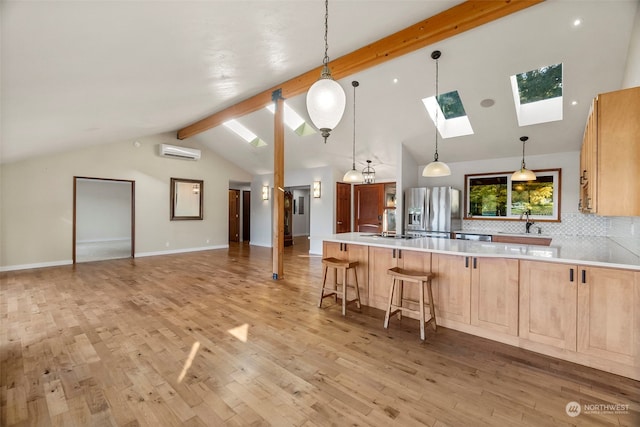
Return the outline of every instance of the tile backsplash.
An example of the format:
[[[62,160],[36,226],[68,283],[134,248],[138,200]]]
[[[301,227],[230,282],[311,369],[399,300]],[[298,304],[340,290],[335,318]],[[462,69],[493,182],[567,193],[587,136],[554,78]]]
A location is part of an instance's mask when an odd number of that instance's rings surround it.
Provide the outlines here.
[[[622,246],[628,249],[636,255],[640,256],[640,217],[610,217],[611,223],[611,227],[608,236]]]
[[[531,229],[532,233],[537,233],[537,227],[540,227],[542,234],[552,235],[573,236],[608,236],[611,225],[611,218],[587,214],[575,213],[563,213],[561,216],[561,222],[537,222]],[[525,221],[473,220],[463,220],[462,230],[472,230],[490,233],[500,231],[510,233],[521,233],[525,231]]]
[[[534,224],[531,231],[537,234],[537,226],[541,227],[542,234],[554,236],[591,236],[608,237],[640,257],[640,217],[603,217],[591,214],[573,213],[562,213],[560,222],[541,222]],[[525,221],[466,220],[462,220],[462,230],[491,233],[500,231],[510,233],[522,233],[525,229]]]

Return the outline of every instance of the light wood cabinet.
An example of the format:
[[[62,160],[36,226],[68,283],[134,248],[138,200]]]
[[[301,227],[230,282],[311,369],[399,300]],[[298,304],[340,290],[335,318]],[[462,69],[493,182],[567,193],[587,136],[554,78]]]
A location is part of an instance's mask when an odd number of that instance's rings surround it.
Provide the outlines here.
[[[435,274],[432,284],[434,295],[436,310],[437,319],[448,319],[459,323],[470,324],[470,319],[471,257],[454,255],[438,254],[434,253],[432,256],[432,270]]]
[[[434,296],[436,307],[436,314],[441,318],[472,325],[485,329],[515,336],[518,332],[518,260],[512,259],[485,257],[476,257],[432,254],[432,268],[436,275],[434,279]]]
[[[352,261],[358,261],[358,265],[356,268],[361,304],[369,306],[368,288],[369,274],[368,276],[369,262],[369,247],[365,245],[351,244],[324,241],[323,244],[323,257],[334,257],[340,259]],[[327,279],[328,282],[333,281],[335,272],[333,269],[329,269],[329,273]]]
[[[513,259],[486,257],[474,257],[471,262],[471,307],[470,316],[471,324],[487,329],[515,336],[518,336],[518,275],[519,269],[518,260]]]
[[[431,271],[431,253],[416,251],[375,247],[369,247],[369,305],[382,310],[386,310],[388,302],[389,292],[391,284],[391,278],[387,273],[388,268],[398,267],[415,271],[423,271],[427,272]],[[417,286],[410,285],[404,287],[404,298],[412,300],[418,300],[419,294],[419,290]],[[409,303],[409,308],[418,309],[418,305]],[[427,308],[427,314],[430,314]]]
[[[636,142],[640,131],[640,87],[636,87],[598,95],[594,101],[586,125],[580,159],[580,199],[579,206],[581,211],[606,216],[640,216],[640,180],[636,179],[636,172],[640,159],[640,145]]]
[[[563,349],[576,351],[576,323],[577,267],[573,265],[521,260],[520,265],[520,276],[519,281],[520,287],[519,336],[523,339]]]
[[[586,267],[579,267],[579,272],[577,298],[577,352],[603,358],[615,363],[640,367],[640,273],[626,270],[608,268]]]
[[[620,372],[623,365],[637,371],[640,367],[640,272],[627,270],[532,261],[520,261],[520,337],[529,341],[577,353],[577,359],[613,372]]]

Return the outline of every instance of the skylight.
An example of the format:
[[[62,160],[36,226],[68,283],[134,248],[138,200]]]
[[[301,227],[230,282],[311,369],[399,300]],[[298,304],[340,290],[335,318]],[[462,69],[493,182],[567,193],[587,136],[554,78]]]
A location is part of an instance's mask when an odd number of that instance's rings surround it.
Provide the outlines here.
[[[268,145],[251,131],[235,119],[233,119],[223,123],[223,125],[231,130],[242,138],[247,142],[256,147],[262,147]]]
[[[422,99],[424,105],[432,121],[436,124],[436,111],[438,115],[437,125],[440,133],[443,138],[448,138],[473,134],[474,133],[469,120],[467,116],[461,99],[457,91],[452,91],[438,96],[438,102],[434,96]]]
[[[519,126],[523,126],[554,121],[562,120],[563,114],[562,110],[563,92],[562,63],[558,63],[511,76],[511,84]]]
[[[284,120],[285,124],[297,134],[301,136],[304,136],[316,133],[315,129],[313,127],[306,123],[304,119],[294,110],[285,103],[284,104]],[[266,106],[267,111],[268,110],[273,114],[275,114],[275,105],[272,103]]]

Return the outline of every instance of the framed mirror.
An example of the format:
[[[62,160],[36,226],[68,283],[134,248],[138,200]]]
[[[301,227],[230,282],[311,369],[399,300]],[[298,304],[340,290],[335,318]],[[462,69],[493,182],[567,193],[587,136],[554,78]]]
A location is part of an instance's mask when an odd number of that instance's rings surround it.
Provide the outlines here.
[[[171,178],[170,191],[170,220],[203,220],[203,181],[199,180],[176,178]]]

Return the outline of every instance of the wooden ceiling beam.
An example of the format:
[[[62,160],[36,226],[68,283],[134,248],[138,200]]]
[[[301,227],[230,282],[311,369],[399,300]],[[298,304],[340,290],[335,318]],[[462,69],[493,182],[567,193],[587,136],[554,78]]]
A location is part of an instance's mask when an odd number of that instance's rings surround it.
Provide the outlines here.
[[[338,80],[438,42],[540,3],[545,0],[469,0],[451,8],[330,62],[330,67],[333,78]],[[177,138],[183,140],[217,126],[228,120],[240,117],[259,110],[272,102],[272,93],[280,88],[285,99],[304,93],[319,78],[322,66],[318,67],[262,92],[200,120],[178,131]]]

